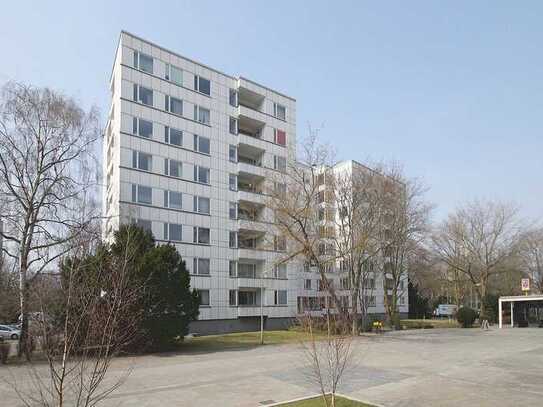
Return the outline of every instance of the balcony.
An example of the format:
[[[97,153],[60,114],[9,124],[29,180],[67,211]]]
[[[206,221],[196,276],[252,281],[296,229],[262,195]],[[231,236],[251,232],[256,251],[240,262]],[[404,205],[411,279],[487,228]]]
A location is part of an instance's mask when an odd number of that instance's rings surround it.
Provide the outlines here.
[[[265,127],[264,117],[259,117],[252,112],[246,112],[247,109],[240,107],[239,119],[238,124],[238,133],[244,135],[257,139],[261,139],[264,127]],[[257,117],[250,117],[255,116]]]
[[[262,289],[255,287],[240,287],[237,292],[237,298],[238,316],[251,316],[260,315],[261,309],[260,307],[262,295],[261,294]],[[263,311],[266,313],[268,312],[264,309],[267,307],[263,307]]]
[[[270,229],[270,219],[265,218],[267,213],[265,207],[261,205],[249,201],[241,200],[238,203],[238,224],[241,229],[265,233]]]
[[[256,148],[264,152],[265,150],[269,148],[269,146],[262,136],[258,138],[252,135],[242,133],[238,133],[238,141],[240,145],[242,144]]]
[[[248,201],[241,198],[238,203],[238,219],[242,220],[260,222],[270,222],[270,219],[267,219],[266,214],[266,209],[264,203],[256,203],[252,201]]]
[[[240,228],[238,234],[238,249],[255,250],[269,250],[274,247],[266,239],[266,230],[260,230],[246,229]]]
[[[238,97],[239,105],[254,110],[261,112],[264,104],[265,96],[240,85],[238,92]]]
[[[250,172],[244,171],[242,170],[248,170],[242,167],[238,175],[238,191],[248,192],[255,194],[264,194],[264,177]]]
[[[257,205],[266,205],[266,203],[269,198],[261,192],[258,192],[243,190],[240,189],[238,192],[238,198],[240,203],[241,201],[251,203]]]

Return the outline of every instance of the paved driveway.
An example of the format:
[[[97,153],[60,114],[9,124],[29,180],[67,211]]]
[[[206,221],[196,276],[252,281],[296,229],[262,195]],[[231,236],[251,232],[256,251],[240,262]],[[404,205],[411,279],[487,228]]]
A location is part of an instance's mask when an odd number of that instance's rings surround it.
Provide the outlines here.
[[[508,329],[485,332],[478,329],[457,329],[437,330],[399,332],[378,337],[362,338],[356,344],[356,362],[347,374],[340,391],[357,398],[387,406],[543,406],[543,329]],[[149,356],[117,360],[110,373],[119,374],[129,367],[134,369],[127,381],[104,405],[111,406],[182,406],[215,407],[231,406],[254,407],[265,401],[280,401],[316,393],[316,388],[305,379],[302,353],[297,345],[282,345],[241,350],[199,354]],[[9,400],[14,396],[8,386],[0,382],[0,405],[18,405]],[[23,375],[22,369],[12,369],[14,376]]]

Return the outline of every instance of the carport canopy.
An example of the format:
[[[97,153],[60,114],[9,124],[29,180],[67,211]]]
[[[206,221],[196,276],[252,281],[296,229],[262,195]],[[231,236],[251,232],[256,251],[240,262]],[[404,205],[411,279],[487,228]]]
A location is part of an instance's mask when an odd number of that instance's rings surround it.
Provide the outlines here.
[[[512,328],[514,325],[514,303],[519,302],[539,302],[543,301],[543,295],[527,295],[523,296],[504,296],[499,298],[499,308],[498,312],[499,316],[499,328],[502,328],[503,322],[502,324],[503,315],[502,308],[503,302],[509,302],[511,307],[510,316],[511,314],[510,320],[510,324]]]

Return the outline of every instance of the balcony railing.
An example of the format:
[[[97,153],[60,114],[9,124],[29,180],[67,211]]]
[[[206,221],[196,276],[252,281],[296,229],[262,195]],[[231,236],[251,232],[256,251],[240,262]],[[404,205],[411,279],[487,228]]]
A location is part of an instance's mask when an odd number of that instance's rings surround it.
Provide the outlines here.
[[[261,113],[263,113],[261,109],[261,107],[258,107],[254,105],[250,105],[246,103],[242,102],[244,101],[239,101],[239,106],[242,106],[251,110]]]
[[[239,128],[238,133],[244,135],[255,138],[260,139],[261,137],[261,132],[259,131],[252,132],[249,130]]]
[[[241,249],[257,249],[257,245],[256,240],[245,240],[241,241],[241,239],[238,244],[238,248]]]
[[[262,164],[260,160],[254,159],[249,157],[239,156],[238,157],[238,162],[247,164],[255,166],[262,167]]]
[[[248,192],[250,193],[263,194],[263,191],[258,188],[254,186],[250,186],[242,184],[238,184],[238,191]]]

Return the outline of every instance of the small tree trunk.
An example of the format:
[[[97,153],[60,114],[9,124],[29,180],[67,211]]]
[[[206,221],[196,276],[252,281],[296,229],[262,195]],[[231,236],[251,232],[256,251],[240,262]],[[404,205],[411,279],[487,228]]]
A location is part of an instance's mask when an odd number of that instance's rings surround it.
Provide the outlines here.
[[[352,336],[356,336],[358,332],[358,316],[357,312],[358,304],[357,302],[358,294],[356,293],[352,295],[352,316],[351,314],[352,322]]]
[[[479,320],[481,321],[485,319],[487,319],[486,314],[487,314],[485,305],[484,298],[486,295],[486,288],[487,282],[486,278],[482,278],[481,280],[480,287],[480,313]]]
[[[27,303],[28,301],[27,272],[26,255],[21,260],[19,272],[19,294],[20,304],[21,326],[21,332],[19,340],[18,356],[21,357],[24,353],[27,360],[29,361],[31,357],[30,352],[30,341],[28,329],[28,318]]]

